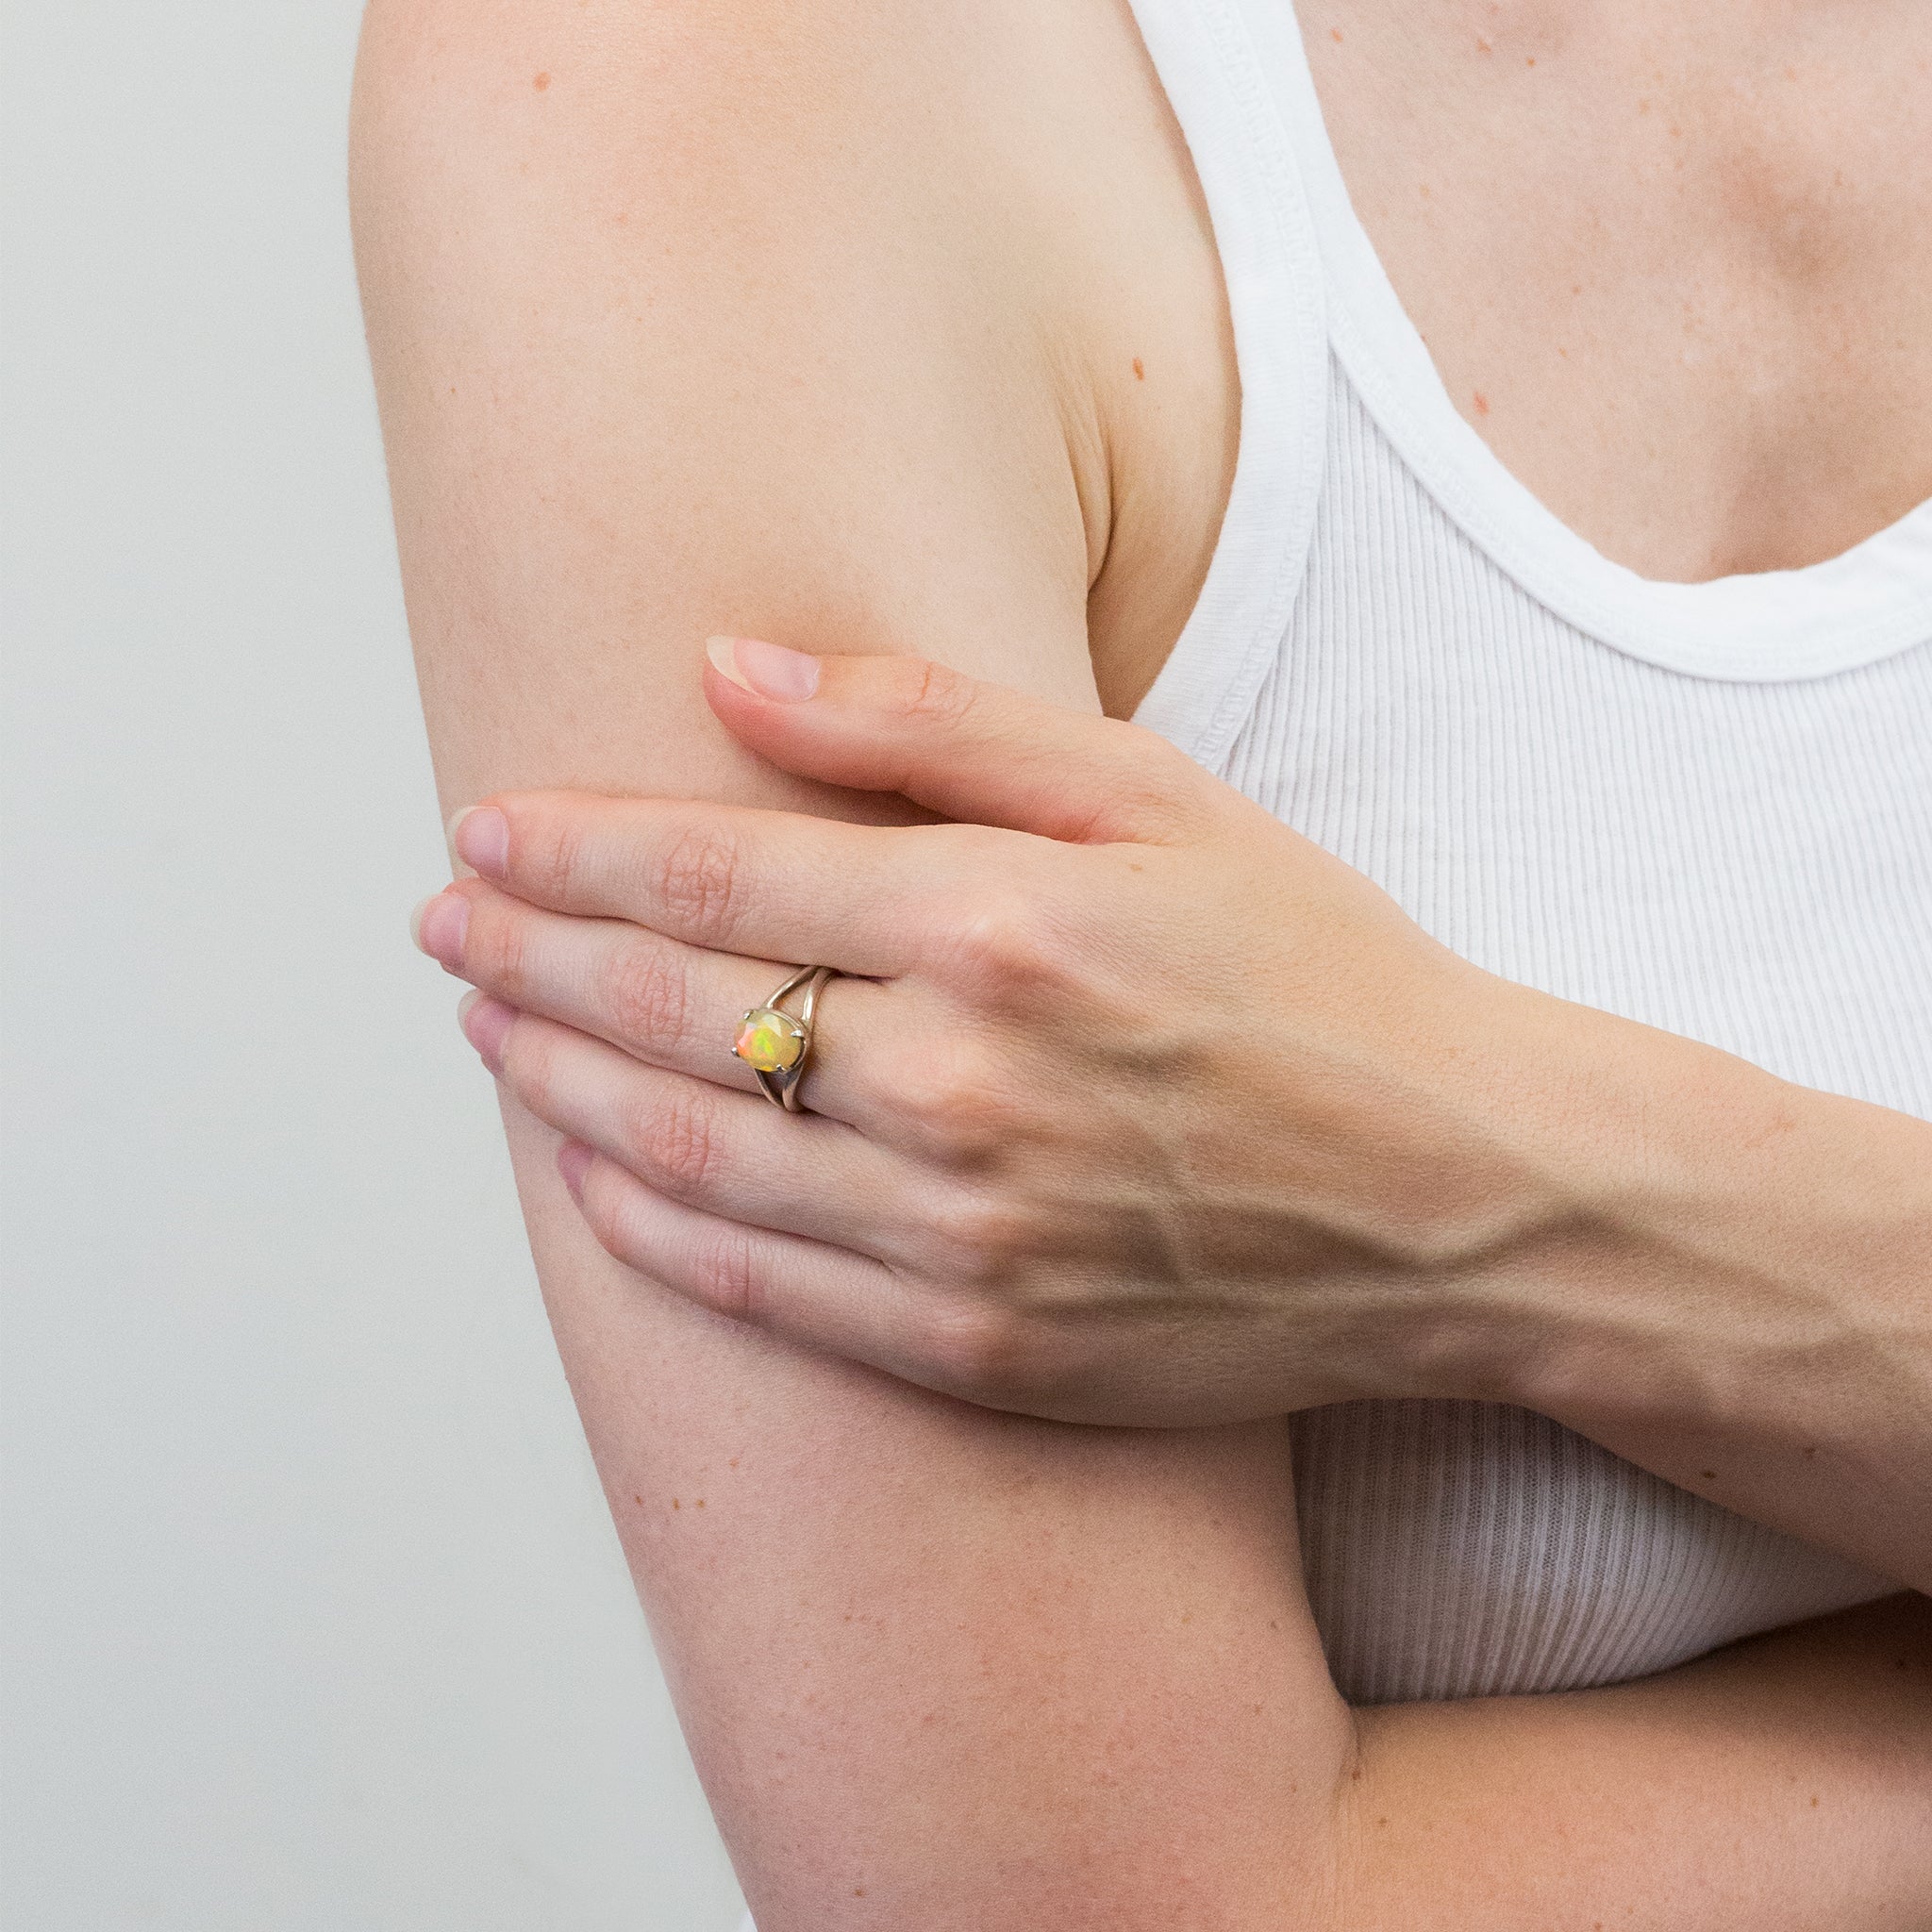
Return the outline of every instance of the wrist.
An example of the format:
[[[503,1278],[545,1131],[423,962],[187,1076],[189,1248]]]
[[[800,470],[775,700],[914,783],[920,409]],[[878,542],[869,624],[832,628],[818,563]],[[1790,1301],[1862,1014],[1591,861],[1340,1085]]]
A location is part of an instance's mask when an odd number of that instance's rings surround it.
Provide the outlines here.
[[[1514,1005],[1514,1133],[1537,1148],[1545,1211],[1526,1224],[1521,1239],[1479,1263],[1471,1286],[1482,1313],[1474,1375],[1488,1396],[1537,1409],[1600,1438],[1634,1426],[1659,1430],[1728,1428],[1748,1409],[1754,1437],[1817,1444],[1852,1407],[1839,1384],[1888,1374],[1902,1324],[1924,1294],[1924,1256],[1932,1250],[1932,1127],[1864,1104],[1796,1086],[1718,1048],[1551,997],[1533,994]]]
[[[1671,1038],[1444,958],[1446,969],[1401,1025],[1406,1094],[1380,1097],[1389,1113],[1375,1166],[1401,1181],[1378,1212],[1370,1245],[1393,1264],[1370,1273],[1385,1291],[1355,1306],[1363,1322],[1338,1355],[1363,1372],[1355,1395],[1506,1401],[1527,1407],[1599,1347],[1606,1289],[1646,1245],[1656,1090],[1665,1077]]]

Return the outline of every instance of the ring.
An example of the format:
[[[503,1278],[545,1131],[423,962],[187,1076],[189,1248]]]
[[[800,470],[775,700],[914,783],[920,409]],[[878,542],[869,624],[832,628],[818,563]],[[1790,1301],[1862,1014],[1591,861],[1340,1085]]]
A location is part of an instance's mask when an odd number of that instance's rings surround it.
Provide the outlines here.
[[[731,1050],[750,1066],[766,1098],[789,1111],[801,1111],[796,1093],[810,1053],[814,1015],[821,989],[834,974],[834,968],[804,966],[788,977],[762,1005],[749,1009],[743,1015]],[[782,1010],[781,1003],[802,985],[806,988],[797,1016]]]

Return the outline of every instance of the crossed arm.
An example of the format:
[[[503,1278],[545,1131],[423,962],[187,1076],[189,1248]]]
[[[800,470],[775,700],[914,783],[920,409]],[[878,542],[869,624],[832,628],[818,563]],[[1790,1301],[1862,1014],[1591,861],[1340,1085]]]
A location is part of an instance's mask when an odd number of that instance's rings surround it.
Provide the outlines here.
[[[555,1164],[558,1138],[507,1092],[506,1116],[534,1250],[558,1338],[696,1760],[764,1932],[869,1925],[1303,1928],[1647,1925],[1767,1927],[1907,1925],[1924,1907],[1926,1628],[1921,1607],[1901,1602],[1755,1643],[1652,1683],[1569,1697],[1351,1714],[1329,1686],[1299,1584],[1287,1449],[1275,1420],[1141,1431],[994,1413],[726,1319],[621,1264],[593,1241]],[[974,224],[941,223],[868,143],[923,105],[865,64],[869,25],[824,8],[805,48],[793,10],[745,6],[724,26],[683,4],[639,16],[541,4],[512,9],[392,0],[373,13],[358,102],[358,237],[426,713],[446,809],[513,789],[563,786],[879,821],[909,816],[891,801],[779,774],[721,731],[701,698],[694,641],[727,625],[825,650],[917,649],[974,675],[1093,712],[1085,608],[1093,549],[1067,456],[1065,395],[1025,234],[975,256]],[[983,157],[938,156],[935,180],[971,179]],[[971,27],[933,8],[934,46]]]

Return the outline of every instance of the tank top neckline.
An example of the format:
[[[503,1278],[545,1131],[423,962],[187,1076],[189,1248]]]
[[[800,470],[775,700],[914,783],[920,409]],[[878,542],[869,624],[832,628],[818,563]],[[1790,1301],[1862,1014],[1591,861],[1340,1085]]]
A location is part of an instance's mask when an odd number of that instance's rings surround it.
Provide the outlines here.
[[[1223,542],[1250,553],[1257,516],[1271,521],[1281,542],[1282,445],[1298,445],[1324,413],[1308,389],[1306,354],[1298,384],[1274,380],[1286,342],[1314,323],[1369,413],[1425,491],[1474,543],[1546,608],[1594,640],[1663,669],[1723,681],[1770,683],[1813,678],[1865,666],[1932,639],[1932,499],[1836,557],[1811,565],[1685,584],[1650,579],[1604,557],[1521,483],[1457,409],[1356,212],[1325,126],[1292,0],[1193,0],[1192,7],[1138,6],[1143,31],[1162,16],[1192,14],[1157,26],[1163,39],[1187,39],[1220,61],[1222,103],[1213,118],[1180,113],[1185,129],[1224,128],[1249,150],[1242,162],[1193,151],[1223,258],[1243,389],[1241,444]],[[1279,196],[1275,254],[1261,274],[1251,243],[1231,265],[1223,228],[1247,235],[1256,225],[1251,198],[1263,191]],[[1173,659],[1144,708],[1157,725],[1190,675]],[[1299,331],[1284,327],[1282,277],[1313,274],[1321,287],[1301,292]],[[1247,406],[1251,375],[1265,362],[1272,420]],[[1281,415],[1291,386],[1301,389],[1299,425]],[[1263,95],[1271,126],[1257,125],[1256,94]],[[1268,151],[1280,145],[1289,165],[1269,167]],[[1217,587],[1212,562],[1201,604]],[[1171,50],[1154,49],[1166,76]]]

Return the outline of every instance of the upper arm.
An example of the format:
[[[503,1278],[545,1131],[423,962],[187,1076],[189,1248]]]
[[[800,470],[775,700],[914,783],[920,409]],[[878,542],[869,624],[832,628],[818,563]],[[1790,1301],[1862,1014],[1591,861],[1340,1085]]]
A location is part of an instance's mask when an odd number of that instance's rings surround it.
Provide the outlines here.
[[[354,171],[358,243],[425,710],[446,809],[501,788],[565,784],[796,805],[809,794],[736,749],[701,704],[700,640],[722,630],[844,649],[911,648],[984,676],[1094,705],[1084,631],[1094,497],[1069,452],[1068,344],[1046,202],[969,109],[991,9],[732,5],[376,0],[358,77]],[[1190,1925],[1291,1926],[1319,1884],[1334,1781],[1349,1735],[1302,1600],[1285,1445],[1274,1424],[1198,1433],[1087,1430],[978,1410],[732,1327],[625,1272],[590,1240],[554,1172],[548,1131],[510,1118],[520,1191],[560,1346],[700,1771],[763,1926],[1167,1924],[1184,1898]],[[872,802],[820,794],[818,808],[860,814]]]

